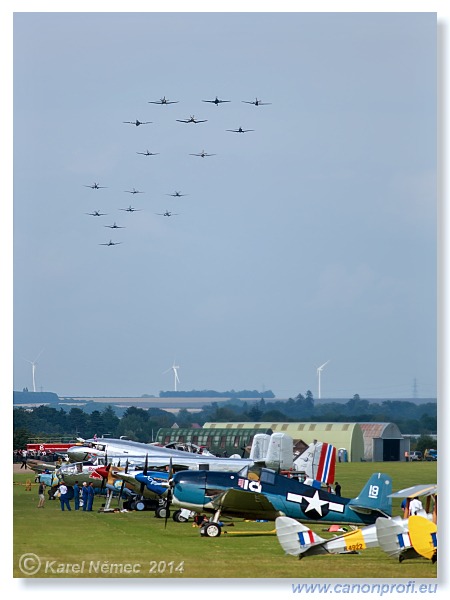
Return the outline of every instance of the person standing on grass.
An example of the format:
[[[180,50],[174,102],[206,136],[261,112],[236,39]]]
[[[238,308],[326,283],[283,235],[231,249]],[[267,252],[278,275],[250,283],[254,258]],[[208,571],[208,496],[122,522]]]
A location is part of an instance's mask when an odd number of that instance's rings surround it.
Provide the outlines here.
[[[59,487],[60,496],[61,510],[64,511],[66,506],[68,511],[72,511],[71,510],[68,494],[68,489],[64,481],[61,481],[61,483]]]
[[[41,483],[40,481],[38,489],[39,501],[37,508],[44,508],[45,498],[45,484],[42,482]]]
[[[80,489],[78,483],[78,481],[75,481],[75,483],[73,487],[74,493],[74,510],[79,510],[80,500]]]
[[[95,491],[94,490],[93,484],[91,481],[87,487],[87,511],[92,511],[92,509],[94,498]]]
[[[88,489],[87,482],[83,482],[82,487],[82,497],[83,507],[83,511],[86,511],[87,509],[88,493]]]

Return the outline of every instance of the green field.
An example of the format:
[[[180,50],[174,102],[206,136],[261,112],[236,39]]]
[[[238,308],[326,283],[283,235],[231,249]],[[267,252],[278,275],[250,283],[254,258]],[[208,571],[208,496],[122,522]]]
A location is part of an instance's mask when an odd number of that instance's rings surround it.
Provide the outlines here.
[[[383,579],[437,579],[437,565],[423,558],[399,562],[377,549],[368,549],[357,555],[329,555],[304,558],[301,562],[293,556],[285,555],[274,533],[274,522],[260,523],[235,520],[235,527],[225,527],[220,538],[203,538],[191,523],[176,523],[170,518],[165,529],[164,520],[156,518],[153,512],[98,513],[102,500],[96,496],[93,513],[79,511],[61,512],[59,501],[46,501],[44,509],[37,509],[37,485],[33,483],[31,491],[26,491],[25,483],[28,478],[34,483],[34,473],[29,472],[14,474],[13,576],[17,578],[29,577],[50,578],[118,578],[178,579],[195,578],[270,579],[287,578],[297,580],[306,578],[334,580],[344,578]],[[437,483],[437,462],[395,463],[339,463],[336,468],[336,479],[342,484],[342,496],[356,497],[371,473],[381,471],[392,475],[394,491],[416,484]],[[324,525],[313,525],[312,529],[323,537],[330,537],[329,533],[323,531]],[[394,501],[393,515],[400,514],[400,501]],[[38,565],[39,558],[40,566],[36,573],[29,575]],[[111,507],[117,506],[117,500],[113,500]]]

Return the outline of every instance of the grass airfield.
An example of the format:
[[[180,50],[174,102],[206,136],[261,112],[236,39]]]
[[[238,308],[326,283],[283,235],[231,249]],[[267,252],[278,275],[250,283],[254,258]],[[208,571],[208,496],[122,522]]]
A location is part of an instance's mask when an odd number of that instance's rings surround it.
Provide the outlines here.
[[[74,510],[62,513],[59,500],[52,501],[46,500],[44,509],[37,509],[38,497],[33,471],[28,471],[13,474],[13,577],[18,578],[113,578],[178,579],[204,578],[239,579],[269,579],[288,578],[295,581],[311,578],[312,580],[379,579],[385,581],[390,579],[425,580],[437,578],[437,565],[422,557],[400,563],[377,548],[365,550],[357,555],[329,555],[306,557],[300,561],[296,558],[285,554],[278,542],[273,522],[259,523],[235,519],[233,527],[224,527],[220,538],[205,538],[200,536],[199,529],[192,527],[192,522],[176,523],[169,517],[166,528],[163,519],[157,519],[152,511],[117,513],[98,512],[104,500],[96,496],[92,513]],[[419,462],[415,463],[337,463],[336,478],[341,484],[343,497],[353,497],[358,494],[371,474],[380,471],[387,473],[393,477],[393,492],[415,484],[437,483],[437,463]],[[327,524],[315,524],[310,527],[324,539],[333,535],[323,530]],[[394,500],[393,516],[401,514],[400,501]],[[31,491],[26,491],[26,480],[32,483]],[[111,508],[117,507],[117,499],[112,499]]]

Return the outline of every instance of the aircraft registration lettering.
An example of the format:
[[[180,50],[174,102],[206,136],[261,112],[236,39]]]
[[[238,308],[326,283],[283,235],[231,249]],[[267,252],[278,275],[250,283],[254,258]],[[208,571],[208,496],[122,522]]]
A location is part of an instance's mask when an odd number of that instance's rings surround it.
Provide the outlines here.
[[[262,489],[262,487],[260,483],[256,481],[251,481],[247,479],[242,478],[238,478],[238,486],[246,490],[247,490],[260,493]]]
[[[357,551],[365,549],[366,547],[362,531],[359,529],[345,537],[345,545],[347,551]]]
[[[371,498],[378,498],[379,494],[379,486],[377,485],[370,485],[369,487],[369,491],[368,496]]]

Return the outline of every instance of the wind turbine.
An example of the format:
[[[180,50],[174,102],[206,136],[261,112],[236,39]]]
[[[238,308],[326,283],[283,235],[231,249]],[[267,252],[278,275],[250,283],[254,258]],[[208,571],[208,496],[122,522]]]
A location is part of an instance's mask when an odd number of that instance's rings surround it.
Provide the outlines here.
[[[318,398],[320,401],[321,395],[321,373],[324,368],[330,361],[328,359],[327,361],[317,368],[318,382]]]
[[[180,367],[175,364],[175,360],[173,364],[170,368],[163,372],[163,375],[171,370],[173,370],[174,374],[174,390],[176,393],[177,389],[177,381],[178,383],[180,382],[177,371]]]
[[[43,351],[43,349],[42,349],[33,361],[31,361],[27,359],[24,359],[32,365],[32,378],[33,388],[33,392],[36,392],[35,375],[37,360],[42,353]]]

